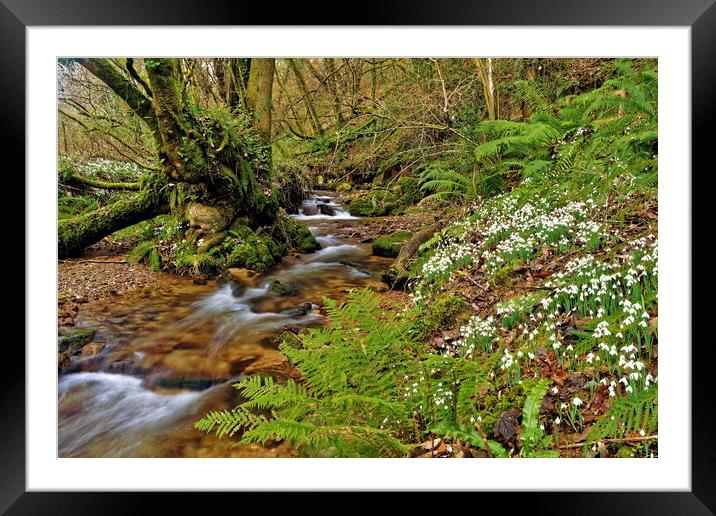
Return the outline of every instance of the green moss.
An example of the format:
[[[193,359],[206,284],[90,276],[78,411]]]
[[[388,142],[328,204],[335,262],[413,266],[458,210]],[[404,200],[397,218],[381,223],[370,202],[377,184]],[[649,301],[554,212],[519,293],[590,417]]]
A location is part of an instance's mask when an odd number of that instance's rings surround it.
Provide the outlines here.
[[[424,314],[417,323],[418,330],[424,335],[429,335],[438,329],[454,326],[457,321],[459,314],[468,308],[468,303],[463,297],[456,294],[450,293],[436,299],[433,303],[429,305]]]
[[[388,257],[397,257],[402,246],[409,240],[413,233],[409,231],[399,231],[387,236],[380,237],[374,240],[372,244],[372,250],[374,255]]]
[[[62,332],[59,344],[59,352],[67,352],[71,354],[74,354],[79,352],[83,346],[89,343],[93,340],[96,333],[96,330],[92,328],[79,328],[75,327],[64,330]]]
[[[346,193],[351,191],[352,190],[352,186],[350,182],[346,181],[337,185],[335,189],[337,193]]]
[[[292,218],[282,210],[281,210],[270,230],[270,234],[279,245],[283,245],[286,249],[290,248],[294,248],[303,253],[308,253],[320,249],[320,245],[315,238],[306,225]]]
[[[143,241],[136,245],[128,254],[126,260],[135,263],[139,263],[143,261],[147,256],[154,248],[154,242],[148,241]]]
[[[353,215],[362,216],[383,216],[397,213],[401,207],[399,203],[399,194],[394,192],[387,192],[384,190],[372,190],[370,191],[357,193],[350,198],[348,202],[349,210]]]
[[[229,236],[217,249],[222,248],[223,254],[227,253],[223,268],[241,267],[263,272],[268,271],[279,259],[283,250],[273,239],[269,234],[258,235],[244,225],[238,230],[229,230]]]
[[[635,454],[633,450],[628,446],[620,446],[617,451],[616,455],[614,455],[618,458],[634,458]]]
[[[521,384],[518,383],[513,385],[509,388],[498,391],[494,390],[494,382],[488,382],[489,389],[487,393],[479,398],[478,407],[479,405],[478,415],[482,421],[480,424],[485,432],[490,438],[494,437],[493,430],[496,423],[504,412],[511,408],[522,408],[529,392],[536,383],[536,379],[528,378],[523,380]],[[499,367],[499,354],[491,354],[495,368]]]
[[[401,196],[401,201],[404,206],[415,204],[422,198],[422,193],[418,179],[408,176],[403,176],[397,181],[400,188]]]
[[[282,283],[277,280],[272,282],[269,288],[272,293],[278,296],[284,297],[297,295],[298,291],[294,286]]]

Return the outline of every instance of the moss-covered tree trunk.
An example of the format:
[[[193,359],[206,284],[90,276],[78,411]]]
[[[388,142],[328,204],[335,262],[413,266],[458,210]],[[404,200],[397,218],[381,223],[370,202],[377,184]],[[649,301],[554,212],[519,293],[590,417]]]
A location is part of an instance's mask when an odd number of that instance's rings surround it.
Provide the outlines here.
[[[58,225],[58,255],[60,259],[76,255],[82,252],[86,247],[119,230],[155,216],[168,210],[168,205],[157,195],[152,192],[145,190],[134,196],[103,207],[81,216],[60,221]]]
[[[258,132],[264,142],[270,142],[271,136],[272,108],[272,89],[275,66],[275,60],[272,58],[255,58],[251,60],[251,66],[247,89],[247,103],[252,115],[252,121],[254,129]]]

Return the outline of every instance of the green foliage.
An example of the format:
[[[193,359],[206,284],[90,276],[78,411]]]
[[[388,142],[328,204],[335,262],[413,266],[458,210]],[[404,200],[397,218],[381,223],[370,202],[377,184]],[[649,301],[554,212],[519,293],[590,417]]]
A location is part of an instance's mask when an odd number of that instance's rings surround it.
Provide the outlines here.
[[[130,262],[137,263],[142,262],[154,249],[154,243],[150,241],[143,241],[136,245],[128,254],[126,260]]]
[[[427,306],[424,313],[420,318],[417,324],[417,328],[423,335],[428,335],[439,329],[450,325],[454,323],[460,313],[465,311],[469,306],[465,298],[459,295],[451,294],[447,294],[437,298]]]
[[[432,193],[424,197],[421,201],[421,203],[437,199],[457,198],[463,201],[468,201],[478,198],[480,191],[480,178],[478,174],[474,173],[470,175],[458,172],[453,169],[446,168],[442,162],[433,162],[427,166],[420,176],[421,189]]]
[[[492,456],[496,458],[508,458],[507,452],[500,444],[495,441],[489,440],[485,440],[476,430],[456,424],[443,421],[430,427],[430,431],[436,434],[448,437],[462,441],[484,450],[489,446]]]
[[[388,257],[397,257],[402,246],[409,240],[413,233],[409,231],[399,231],[389,235],[376,238],[372,243],[372,251],[374,255]]]
[[[622,438],[629,434],[636,434],[642,431],[647,435],[657,428],[658,420],[658,392],[655,385],[626,397],[613,397],[610,409],[592,426],[584,447],[584,453],[588,452],[593,443],[605,438]]]
[[[399,194],[389,191],[383,188],[377,188],[369,191],[354,192],[348,200],[348,205],[352,214],[359,216],[380,216],[396,214],[400,211],[402,207],[399,201]]]
[[[548,379],[542,379],[532,388],[525,400],[523,408],[520,438],[523,446],[521,453],[526,457],[557,457],[559,453],[555,450],[548,450],[552,440],[552,436],[544,436],[544,431],[540,428],[539,417],[541,405],[548,388]]]
[[[74,217],[88,213],[96,209],[98,205],[96,199],[90,196],[58,196],[58,219],[60,220]]]

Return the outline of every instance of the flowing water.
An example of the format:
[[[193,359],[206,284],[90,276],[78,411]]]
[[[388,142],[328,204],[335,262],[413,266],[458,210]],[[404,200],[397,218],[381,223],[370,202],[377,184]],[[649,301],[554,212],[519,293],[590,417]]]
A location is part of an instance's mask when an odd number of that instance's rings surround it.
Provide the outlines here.
[[[161,457],[272,456],[289,454],[289,450],[234,446],[230,439],[220,440],[193,430],[193,422],[209,410],[231,408],[241,401],[230,384],[248,374],[292,375],[290,366],[275,345],[275,338],[285,327],[318,326],[327,322],[321,311],[324,297],[340,299],[351,289],[375,283],[380,271],[388,266],[391,260],[371,256],[370,245],[351,237],[351,228],[360,221],[341,206],[331,192],[315,192],[293,217],[306,223],[323,248],[314,253],[287,255],[270,274],[238,275],[231,280],[216,280],[198,286],[189,279],[172,277],[159,288],[140,289],[114,298],[84,305],[77,318],[76,325],[97,328],[95,340],[105,346],[97,356],[73,362],[71,373],[59,375],[58,448],[59,457]],[[282,297],[271,293],[269,286],[275,280],[295,288],[296,295]]]

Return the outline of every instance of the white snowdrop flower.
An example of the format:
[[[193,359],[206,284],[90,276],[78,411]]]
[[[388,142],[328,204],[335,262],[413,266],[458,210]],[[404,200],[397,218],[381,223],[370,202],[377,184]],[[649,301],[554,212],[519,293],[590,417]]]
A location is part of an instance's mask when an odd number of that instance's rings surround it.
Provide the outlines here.
[[[552,393],[556,394],[558,393],[558,389],[556,386],[551,389],[552,391]]]
[[[643,428],[639,431],[640,436],[644,437],[645,436],[645,432]]]
[[[554,424],[558,426],[560,425],[561,421],[562,420],[558,417],[556,417],[554,421]]]
[[[628,393],[632,393],[633,391],[632,387],[629,385],[627,385],[625,389],[626,392]]]
[[[540,428],[543,432],[545,429],[544,424],[540,424]]]
[[[580,398],[575,396],[575,397],[572,402],[577,407],[582,405],[583,403],[583,402]]]

